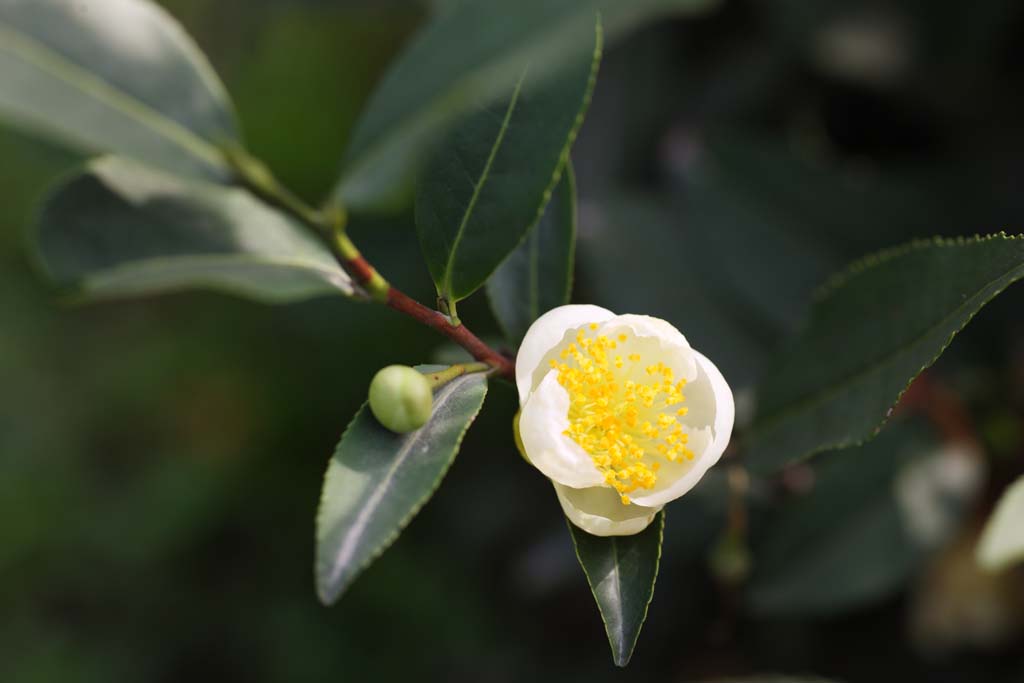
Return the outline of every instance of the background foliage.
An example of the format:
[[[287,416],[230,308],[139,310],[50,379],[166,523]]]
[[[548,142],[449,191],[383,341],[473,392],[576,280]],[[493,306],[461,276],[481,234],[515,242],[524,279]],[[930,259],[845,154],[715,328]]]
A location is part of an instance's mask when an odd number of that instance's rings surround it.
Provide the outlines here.
[[[549,484],[521,463],[508,436],[514,390],[497,383],[444,486],[398,541],[331,611],[320,606],[312,589],[313,517],[325,464],[377,367],[424,361],[422,349],[443,347],[432,334],[382,309],[329,299],[273,309],[216,295],[187,295],[85,308],[61,306],[27,253],[24,229],[43,189],[79,160],[3,127],[0,140],[0,678],[13,681],[320,680],[328,676],[513,681],[543,670],[550,678],[600,680],[614,676],[593,604]],[[800,328],[815,288],[851,259],[914,237],[1022,230],[1022,12],[1014,2],[792,2],[729,2],[695,18],[660,21],[608,49],[592,106],[574,152],[580,206],[575,300],[667,317],[719,363],[743,403],[754,378],[771,375],[768,355]],[[747,588],[723,580],[721,557],[711,556],[727,515],[721,472],[668,510],[661,576],[630,674],[689,680],[775,671],[858,680],[1014,681],[1020,679],[1020,577],[987,578],[971,571],[972,538],[999,490],[1021,470],[1024,352],[1019,292],[1012,290],[985,309],[904,402],[908,409],[850,465],[824,457],[781,485],[810,493],[769,514],[751,510],[752,573]],[[389,60],[431,10],[428,4],[174,0],[166,4],[207,52],[239,107],[243,136],[286,182],[312,202],[330,193],[356,118]],[[354,235],[383,272],[425,302],[434,296],[411,226],[411,212],[354,224]],[[950,418],[935,418],[936,396],[954,395],[970,434],[979,438],[988,481],[981,493],[946,485]],[[482,292],[459,306],[463,319],[488,320]],[[919,283],[924,290],[939,284],[941,271]]]

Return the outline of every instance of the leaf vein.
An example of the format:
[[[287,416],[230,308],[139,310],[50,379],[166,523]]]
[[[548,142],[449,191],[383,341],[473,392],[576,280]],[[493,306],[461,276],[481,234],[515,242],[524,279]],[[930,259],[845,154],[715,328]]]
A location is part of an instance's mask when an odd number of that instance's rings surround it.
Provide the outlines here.
[[[523,82],[526,75],[525,70],[516,85],[496,137],[480,175],[476,183],[452,243],[445,269],[445,284],[442,296],[451,297],[451,280],[455,258],[457,254],[467,226],[479,199],[483,187],[486,183],[493,164],[502,145],[510,124],[513,113],[517,105]]]
[[[0,44],[5,46],[0,49],[47,73],[87,96],[125,114],[169,141],[217,169],[225,170],[225,164],[216,147],[177,122],[162,115],[148,105],[77,65],[43,44],[18,32],[5,23],[0,21]]]

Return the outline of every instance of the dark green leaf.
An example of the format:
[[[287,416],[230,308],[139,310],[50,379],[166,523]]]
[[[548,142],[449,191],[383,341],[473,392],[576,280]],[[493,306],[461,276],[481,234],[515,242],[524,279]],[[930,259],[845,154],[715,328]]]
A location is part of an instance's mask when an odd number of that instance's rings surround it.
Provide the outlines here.
[[[514,3],[498,3],[491,0],[466,0],[439,15],[425,27],[393,65],[371,99],[355,131],[344,162],[344,173],[335,192],[335,199],[354,209],[372,209],[394,204],[405,197],[426,144],[443,127],[470,108],[498,100],[513,90],[525,68],[547,74],[590,53],[595,14],[599,14],[610,40],[651,19],[668,14],[697,11],[712,5],[715,0],[577,0],[573,2],[552,2],[548,0],[521,0]]]
[[[789,500],[754,526],[761,528],[753,537],[754,569],[749,586],[750,609],[762,616],[830,615],[881,598],[901,587],[921,565],[928,552],[955,530],[966,507],[964,491],[943,490],[941,473],[951,471],[949,459],[963,458],[963,454],[944,454],[926,432],[900,424],[873,441],[841,455],[833,454],[814,462],[812,491]]]
[[[319,597],[326,605],[335,602],[361,571],[386,550],[432,495],[457,454],[463,436],[481,408],[487,389],[487,379],[478,373],[462,376],[441,387],[435,394],[434,410],[429,422],[419,430],[406,434],[396,434],[383,428],[364,405],[346,430],[327,469],[317,521],[317,553],[316,572]],[[437,370],[441,366],[420,366],[422,372]]]
[[[522,243],[495,272],[487,283],[487,292],[491,307],[507,338],[517,346],[530,326],[541,314],[569,302],[571,292],[577,221],[575,180],[571,164],[567,164],[566,170],[539,222]]]
[[[0,0],[0,116],[18,125],[58,139],[87,152],[116,152],[177,173],[222,178],[227,171],[216,145],[237,139],[233,112],[227,96],[204,56],[173,18],[149,0],[109,0],[90,2],[75,0]]]
[[[452,305],[480,287],[538,221],[561,174],[592,93],[602,49],[601,27],[596,27],[590,58],[577,62],[559,78],[539,85],[532,72],[526,73],[508,101],[483,110],[460,122],[449,139],[435,150],[418,189],[416,203],[416,225],[424,255],[440,296]]]
[[[615,664],[622,667],[627,665],[632,655],[652,598],[660,561],[665,519],[663,510],[644,531],[636,535],[616,537],[598,537],[583,531],[568,522],[576,553],[590,586],[604,622]]]
[[[980,238],[920,241],[866,258],[833,280],[820,295],[804,332],[773,362],[761,385],[759,415],[747,444],[747,464],[757,472],[768,472],[817,452],[859,444],[877,434],[891,409],[917,374],[934,362],[954,337],[989,300],[1024,275],[1024,238],[999,235]]]
[[[86,171],[57,187],[46,203],[37,222],[39,254],[48,273],[61,285],[75,285],[88,298],[115,298],[192,288],[218,289],[267,302],[284,302],[330,294],[353,294],[351,282],[327,248],[308,231],[244,191],[171,176],[122,159],[109,157],[90,163]]]

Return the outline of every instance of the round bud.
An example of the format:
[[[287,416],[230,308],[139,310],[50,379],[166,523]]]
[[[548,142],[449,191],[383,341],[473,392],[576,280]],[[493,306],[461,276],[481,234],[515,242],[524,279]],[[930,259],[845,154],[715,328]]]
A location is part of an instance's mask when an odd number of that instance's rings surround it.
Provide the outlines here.
[[[374,377],[369,388],[369,401],[371,412],[384,427],[396,433],[404,433],[416,430],[426,424],[432,412],[433,396],[430,384],[425,376],[411,367],[398,365],[393,365],[381,369]]]

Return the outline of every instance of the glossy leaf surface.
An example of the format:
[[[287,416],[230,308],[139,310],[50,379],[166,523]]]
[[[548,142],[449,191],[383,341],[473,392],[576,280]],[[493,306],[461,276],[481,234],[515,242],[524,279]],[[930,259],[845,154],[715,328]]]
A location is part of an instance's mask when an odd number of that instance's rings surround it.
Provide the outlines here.
[[[396,434],[382,427],[364,404],[346,430],[331,460],[325,477],[317,521],[316,578],[320,598],[326,605],[335,602],[361,571],[389,547],[436,490],[456,455],[465,433],[481,408],[487,389],[487,381],[483,374],[469,374],[457,378],[435,391],[433,415],[425,426],[409,434]],[[436,366],[420,366],[422,372],[440,369]]]
[[[450,137],[434,150],[418,188],[415,214],[419,240],[440,297],[453,304],[478,289],[538,222],[567,161],[569,150],[579,129],[595,83],[602,49],[601,28],[596,26],[589,56],[574,63],[555,80],[543,81],[536,70],[527,70],[509,99],[482,110],[457,123]]]
[[[84,298],[103,299],[137,296],[193,288],[214,289],[270,303],[280,303],[333,294],[353,295],[352,282],[323,243],[305,228],[244,191],[168,175],[122,159],[109,157],[89,163],[85,171],[54,189],[37,220],[36,235],[40,257],[50,276],[63,286],[75,287]]]
[[[962,328],[991,299],[1024,275],[1024,238],[999,235],[977,238],[921,241],[876,254],[861,261],[831,281],[819,295],[805,330],[769,365],[771,369],[760,385],[759,415],[748,443],[747,464],[758,472],[768,472],[819,452],[862,443],[879,432],[891,409],[914,378],[934,362]]]
[[[604,622],[614,661],[617,666],[623,667],[628,665],[652,600],[660,562],[666,513],[660,512],[655,519],[643,532],[630,536],[597,537],[581,530],[568,522],[578,560],[585,573]]]
[[[697,12],[714,4],[713,0],[578,0],[573,2],[470,0],[454,4],[431,20],[392,65],[365,109],[345,157],[343,174],[334,194],[336,200],[356,210],[380,209],[399,203],[407,194],[426,148],[439,131],[467,111],[508,96],[527,67],[538,73],[554,73],[561,67],[586,56],[591,50],[594,20],[598,13],[610,41],[649,21],[669,14]]]
[[[112,152],[181,174],[219,179],[229,174],[217,146],[235,142],[238,136],[232,108],[224,89],[206,59],[176,21],[165,10],[147,0],[0,0],[0,116],[13,124],[55,139],[88,153]]]
[[[576,191],[573,173],[570,164],[561,179],[541,219],[519,247],[503,262],[487,282],[487,293],[492,310],[510,342],[518,346],[532,322],[552,308],[569,303],[572,285],[577,224]]]

